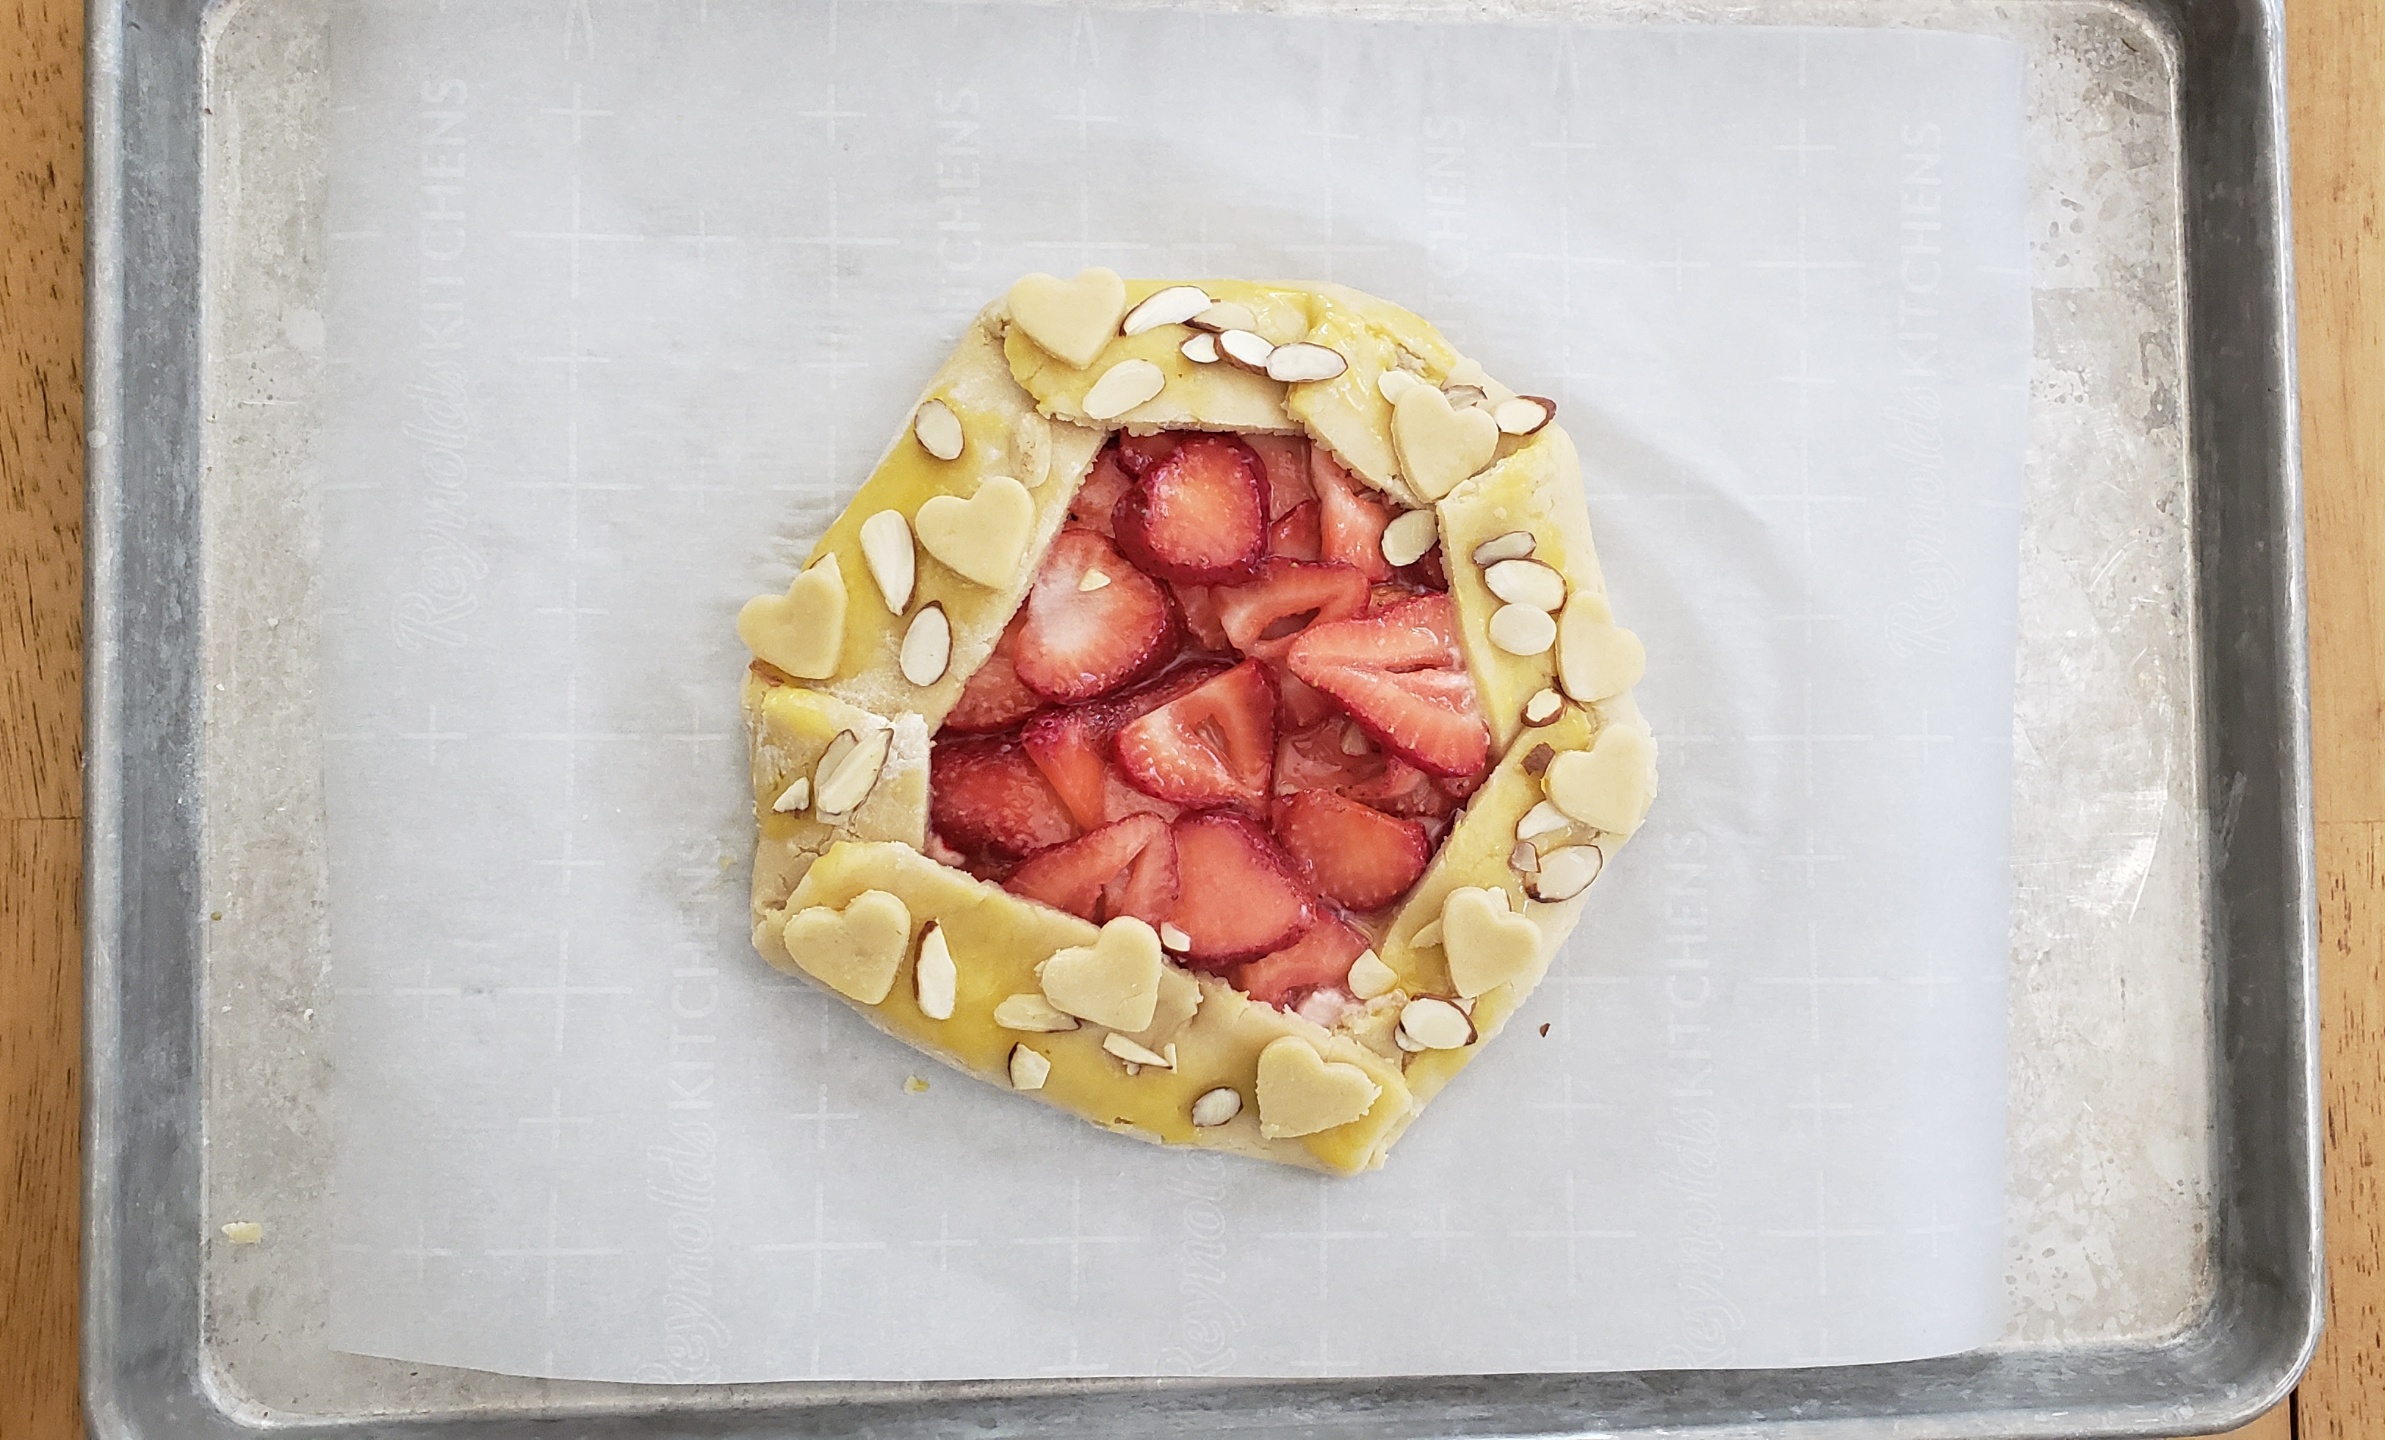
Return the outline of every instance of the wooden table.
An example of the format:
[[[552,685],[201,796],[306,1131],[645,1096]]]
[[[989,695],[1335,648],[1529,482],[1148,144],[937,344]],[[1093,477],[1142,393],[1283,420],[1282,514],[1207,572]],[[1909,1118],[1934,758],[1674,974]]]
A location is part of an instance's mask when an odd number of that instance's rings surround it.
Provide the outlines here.
[[[0,1438],[65,1440],[81,1431],[76,1391],[79,1005],[82,264],[82,15],[79,0],[16,0],[0,40],[0,810],[0,1304]],[[2243,1435],[2361,1440],[2385,1431],[2385,1252],[2375,1169],[2385,1125],[2385,615],[2385,293],[2385,242],[2378,229],[2385,188],[2385,7],[2374,0],[2288,0],[2317,741],[2318,841],[2325,971],[2331,1329],[2297,1397]]]

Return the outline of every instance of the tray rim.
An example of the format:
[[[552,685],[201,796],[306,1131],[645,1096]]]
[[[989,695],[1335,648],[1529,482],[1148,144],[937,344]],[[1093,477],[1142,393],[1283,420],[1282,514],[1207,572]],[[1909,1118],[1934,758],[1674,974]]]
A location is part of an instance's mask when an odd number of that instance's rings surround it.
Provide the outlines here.
[[[778,1391],[784,1402],[655,1416],[616,1405],[569,1410],[588,1434],[872,1433],[901,1422],[970,1419],[999,1433],[1214,1433],[1225,1419],[1312,1434],[1620,1434],[1652,1428],[1704,1435],[2156,1435],[2227,1429],[2282,1399],[2309,1362],[2322,1320],[2314,861],[2281,0],[2105,0],[2168,39],[2182,90],[2243,83],[2250,115],[2181,107],[2182,168],[2233,161],[2234,194],[2182,191],[2196,499],[2250,507],[2271,553],[2248,564],[2273,609],[2248,624],[2207,617],[2196,651],[2271,647],[2243,662],[2276,682],[2248,700],[2270,764],[2257,780],[2277,832],[2270,914],[2258,916],[2280,964],[2242,978],[2234,913],[2212,916],[2216,1046],[2221,1066],[2268,1062],[2280,1087],[2263,1115],[2232,1085],[2217,1095],[2218,1287],[2203,1314],[2156,1345],[2062,1348],[2068,1376],[2032,1374],[2030,1347],[1831,1371],[1828,1388],[1760,1418],[1750,1409],[1787,1371],[1659,1372],[1300,1382],[1061,1381],[866,1387],[886,1403],[852,1404],[862,1386]],[[180,600],[198,589],[195,525],[199,355],[199,90],[211,0],[94,0],[88,41],[89,483],[87,510],[84,1395],[93,1435],[238,1435],[259,1429],[211,1385],[198,1327],[198,1264],[199,1186],[198,1117],[196,675],[168,639]],[[538,1420],[431,1417],[272,1425],[347,1435],[513,1434]],[[2257,771],[2242,768],[2214,828],[2214,907],[2227,909],[2221,878]],[[2209,274],[2241,248],[2253,252],[2252,294],[2216,293]],[[2232,1202],[2271,1187],[2277,1212],[2247,1223]],[[2062,1380],[2119,1382],[2133,1395],[2094,1397]],[[1999,1391],[2035,1409],[1980,1403]],[[2204,712],[2221,700],[2206,677]],[[2206,750],[2229,748],[2224,725]],[[2198,519],[2197,549],[2215,545]]]

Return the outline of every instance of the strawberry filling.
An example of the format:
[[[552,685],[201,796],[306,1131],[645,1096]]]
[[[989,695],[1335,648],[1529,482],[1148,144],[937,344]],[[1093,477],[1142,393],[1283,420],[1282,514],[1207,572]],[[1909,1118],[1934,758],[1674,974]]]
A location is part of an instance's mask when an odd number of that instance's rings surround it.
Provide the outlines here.
[[[1012,626],[968,684],[933,745],[929,852],[1021,895],[1096,922],[1127,914],[1167,928],[1184,964],[1221,975],[1257,1000],[1290,1008],[1348,1005],[1347,973],[1421,877],[1439,840],[1490,767],[1489,735],[1458,647],[1455,616],[1437,554],[1396,570],[1381,555],[1381,535],[1397,509],[1301,437],[1168,433],[1118,437],[1097,457]]]

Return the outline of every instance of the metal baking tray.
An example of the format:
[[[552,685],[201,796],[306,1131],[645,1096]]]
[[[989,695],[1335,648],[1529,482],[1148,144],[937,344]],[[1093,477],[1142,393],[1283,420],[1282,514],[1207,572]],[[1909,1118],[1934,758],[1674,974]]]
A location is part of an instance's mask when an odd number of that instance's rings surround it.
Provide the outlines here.
[[[323,0],[94,0],[91,12],[85,1372],[94,1433],[164,1438],[292,1429],[343,1436],[1052,1434],[2062,1436],[2208,1433],[2243,1423],[2285,1394],[2309,1358],[2321,1316],[2314,917],[2280,0],[1495,0],[1462,13],[1557,15],[1592,23],[1929,25],[2009,35],[2027,53],[2036,321],[2019,718],[2062,741],[2017,772],[2015,862],[2023,890],[2102,896],[2093,926],[2015,907],[2008,1335],[1984,1352],[1870,1367],[1279,1382],[1162,1380],[650,1387],[537,1381],[339,1355],[324,1342],[330,1058],[318,1032],[290,1022],[322,998],[318,833],[271,738],[311,701],[278,670],[262,615],[298,613],[316,583],[294,531],[285,570],[224,574],[205,535],[238,530],[249,554],[287,532],[300,469],[268,420],[308,393],[282,297],[319,275],[323,166],[294,141],[319,119]],[[226,1196],[274,1194],[290,1241],[232,1272],[214,1259]],[[2060,620],[2029,630],[2031,585],[2076,605],[2108,655],[2085,668]],[[2140,775],[2096,748],[2117,729],[2159,762]],[[1292,0],[1406,16],[1426,0]],[[2074,574],[2062,550],[2111,556]]]

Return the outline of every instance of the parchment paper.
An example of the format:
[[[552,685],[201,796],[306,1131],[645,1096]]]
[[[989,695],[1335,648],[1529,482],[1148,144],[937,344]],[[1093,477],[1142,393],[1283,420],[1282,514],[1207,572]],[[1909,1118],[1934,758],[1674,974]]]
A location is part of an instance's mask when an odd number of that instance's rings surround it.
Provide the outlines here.
[[[323,715],[341,1104],[335,1339],[361,1353],[542,1375],[651,1380],[1469,1372],[1884,1361],[1986,1344],[1999,1328],[2014,576],[2028,344],[2017,52],[2000,41],[1906,32],[1657,31],[960,5],[355,2],[336,17],[328,352],[341,376],[327,451]],[[1025,269],[1311,277],[1351,283],[1417,307],[1509,384],[1554,396],[1581,447],[1618,613],[1646,637],[1665,790],[1539,995],[1373,1176],[1340,1181],[1149,1149],[974,1084],[878,1036],[838,1001],[766,970],[747,947],[735,605],[777,586],[865,472],[967,316]]]

